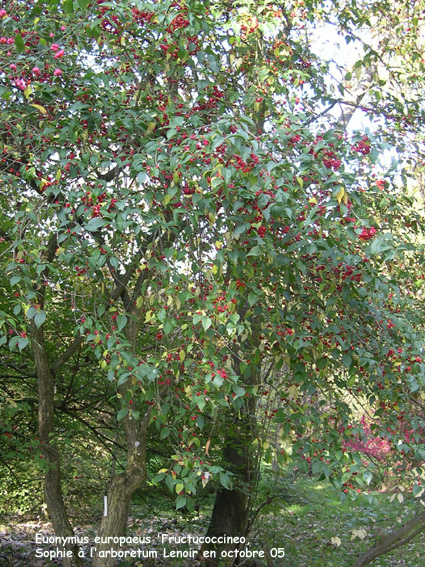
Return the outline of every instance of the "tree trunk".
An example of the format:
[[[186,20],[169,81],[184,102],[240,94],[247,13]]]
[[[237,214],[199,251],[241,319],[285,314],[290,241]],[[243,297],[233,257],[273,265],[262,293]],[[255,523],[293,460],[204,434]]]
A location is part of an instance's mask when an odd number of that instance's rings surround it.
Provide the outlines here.
[[[380,556],[390,552],[406,544],[420,533],[425,530],[425,512],[418,514],[411,520],[396,530],[388,534],[372,547],[361,555],[354,564],[353,567],[364,567]]]
[[[242,415],[229,424],[225,440],[224,453],[225,463],[229,470],[234,473],[234,488],[231,490],[223,488],[217,493],[209,526],[206,535],[208,537],[228,535],[234,538],[241,538],[247,535],[253,484],[255,484],[256,474],[254,455],[252,449],[252,443],[256,436],[255,419],[251,402],[246,404]],[[205,564],[209,567],[217,566],[223,551],[233,550],[239,547],[237,542],[217,545],[207,544],[202,547],[200,558],[205,550],[215,550],[216,558],[206,559]],[[237,560],[231,564],[238,565]]]
[[[113,552],[126,550],[126,546],[121,546],[114,544],[111,538],[118,537],[125,535],[130,508],[131,497],[134,492],[146,479],[146,438],[150,415],[149,410],[140,422],[124,417],[124,428],[126,433],[128,450],[127,465],[126,469],[123,473],[113,477],[107,495],[107,509],[104,514],[96,537],[102,538],[98,544],[94,543],[96,548],[93,559],[93,567],[115,567],[118,558],[113,556]]]
[[[256,402],[256,396],[252,395],[244,400],[244,404],[238,412],[234,411],[233,418],[225,424],[225,429],[223,454],[225,466],[234,474],[232,490],[222,488],[217,493],[209,526],[206,535],[207,537],[225,535],[239,538],[247,536],[252,498],[258,477],[254,448],[254,442],[257,437]],[[260,366],[254,363],[250,366],[251,371],[250,375],[244,375],[240,366],[240,362],[248,352],[250,358],[255,359],[259,340],[259,331],[255,322],[251,321],[252,336],[241,345],[241,352],[233,356],[233,364],[245,386],[253,386],[259,383],[261,373]],[[204,550],[212,550],[216,552],[216,558],[205,559],[205,564],[209,567],[217,566],[222,551],[234,550],[240,546],[236,543],[215,545],[205,544],[201,549],[200,560]],[[248,307],[246,305],[239,309],[240,320],[244,321]],[[239,561],[235,560],[229,564],[237,565]]]
[[[241,490],[235,490],[221,489],[217,494],[209,527],[206,534],[206,537],[220,536],[243,537],[246,532],[249,517],[248,500],[249,500],[248,493]],[[201,560],[204,551],[214,551],[216,554],[216,558],[212,558],[204,559],[206,566],[211,567],[217,566],[222,552],[232,550],[237,548],[239,544],[231,543],[225,543],[223,544],[205,544],[202,548],[200,555]]]
[[[32,344],[38,380],[38,394],[39,404],[38,413],[39,435],[42,453],[46,466],[44,485],[44,495],[49,515],[53,525],[54,532],[57,537],[74,537],[74,532],[69,520],[62,494],[61,483],[60,456],[51,438],[54,431],[54,377],[51,371],[49,361],[45,347],[43,329],[37,329],[33,324],[32,329]],[[64,548],[72,553],[72,557],[63,558],[63,567],[79,567],[83,564],[78,556],[78,546],[69,544]]]
[[[119,537],[125,534],[130,507],[130,502],[132,493],[145,479],[145,475],[139,474],[137,480],[135,474],[133,478],[133,483],[130,483],[128,474],[124,473],[113,478],[107,497],[107,515],[103,516],[97,536],[101,539],[100,543],[95,544],[95,551],[93,561],[93,567],[112,567],[117,563],[117,558],[112,556],[111,552],[120,550],[125,550],[126,546],[120,546],[108,541],[108,538]]]
[[[31,321],[31,340],[37,372],[39,409],[38,413],[39,435],[46,466],[44,489],[47,508],[56,537],[72,538],[74,534],[67,512],[63,497],[61,485],[60,455],[52,439],[54,432],[54,406],[55,374],[72,355],[82,342],[80,337],[75,340],[53,365],[51,364],[46,348],[43,327],[38,327]],[[151,413],[149,409],[139,423],[129,415],[122,420],[126,437],[127,451],[127,466],[124,472],[112,478],[107,497],[108,506],[107,514],[103,516],[97,537],[104,538],[104,543],[95,546],[93,562],[94,567],[112,567],[117,563],[117,559],[111,555],[111,550],[119,550],[119,546],[110,543],[109,539],[119,537],[125,534],[129,514],[131,495],[146,480],[146,435]],[[136,262],[124,279],[120,281],[112,268],[111,273],[117,286],[115,292],[123,301],[126,311],[131,312],[132,318],[125,331],[134,353],[141,320],[141,312],[134,305],[145,275],[139,277],[136,287],[137,291],[131,300],[123,282],[130,278],[136,267]],[[65,549],[72,552],[72,556],[63,558],[63,567],[82,567],[82,559],[78,555],[79,547],[74,544],[66,544]],[[54,233],[50,238],[43,260],[51,263],[57,250],[57,237]],[[44,282],[48,276],[48,267],[42,274],[42,282],[37,288],[39,307],[44,310],[45,300],[45,289]],[[125,397],[129,383],[127,382],[119,386],[120,397]]]
[[[117,563],[118,558],[113,556],[114,552],[125,551],[126,546],[120,546],[113,543],[112,538],[120,537],[125,535],[130,509],[131,496],[134,492],[146,479],[146,460],[147,430],[152,412],[148,410],[140,421],[137,421],[130,416],[125,416],[122,422],[126,438],[127,454],[127,466],[125,471],[121,474],[114,476],[111,481],[107,496],[107,513],[102,518],[97,537],[101,538],[100,543],[95,545],[93,560],[93,567],[114,567]],[[120,295],[127,313],[131,313],[132,317],[126,326],[124,331],[127,339],[132,346],[133,355],[136,350],[136,343],[141,321],[143,310],[135,307],[135,301],[138,296],[139,291],[134,292],[132,300],[124,287]],[[131,382],[127,381],[119,386],[118,390],[122,398],[126,397],[127,389],[131,386]],[[146,274],[144,274],[139,277],[135,290],[140,289]],[[111,274],[118,288],[121,282],[117,277],[115,271],[111,269]]]

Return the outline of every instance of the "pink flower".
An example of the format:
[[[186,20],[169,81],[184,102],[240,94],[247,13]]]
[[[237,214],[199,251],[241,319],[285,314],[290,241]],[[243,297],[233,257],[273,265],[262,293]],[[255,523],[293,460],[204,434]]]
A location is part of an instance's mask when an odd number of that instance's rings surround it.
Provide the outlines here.
[[[32,73],[37,76],[39,76],[41,73],[40,69],[38,67],[34,67],[32,70]]]
[[[13,63],[11,65],[10,63],[10,68],[12,71],[16,71],[17,69],[16,65]]]
[[[55,75],[53,76],[61,76],[62,74],[62,70],[58,68],[56,68],[53,74]]]
[[[7,16],[7,14],[6,10],[2,9],[0,11],[0,18],[3,18]]]
[[[53,44],[52,44],[50,49],[55,52],[57,52],[59,49],[59,45],[55,43]]]
[[[63,49],[62,49],[58,51],[57,52],[54,56],[54,59],[59,59],[63,57],[65,53]]]

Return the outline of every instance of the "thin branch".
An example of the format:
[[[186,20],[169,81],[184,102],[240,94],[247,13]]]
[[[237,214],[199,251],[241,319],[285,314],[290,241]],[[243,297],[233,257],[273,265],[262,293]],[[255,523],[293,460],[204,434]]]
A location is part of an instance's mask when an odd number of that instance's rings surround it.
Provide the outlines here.
[[[59,357],[53,363],[51,367],[53,374],[56,374],[60,369],[77,351],[84,341],[85,336],[80,336],[75,339]]]
[[[106,441],[122,450],[125,450],[125,447],[101,433],[93,426],[78,414],[69,409],[64,407],[58,406],[57,409],[69,416],[77,420],[94,433],[98,440],[107,450],[112,456],[115,456],[113,452],[107,444]]]

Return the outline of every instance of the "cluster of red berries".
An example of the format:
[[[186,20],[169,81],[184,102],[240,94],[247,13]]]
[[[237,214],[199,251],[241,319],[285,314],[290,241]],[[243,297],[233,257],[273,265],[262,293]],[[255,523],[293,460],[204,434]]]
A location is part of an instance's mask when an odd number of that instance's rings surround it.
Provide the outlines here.
[[[367,136],[364,136],[359,142],[352,146],[352,150],[353,150],[363,155],[367,155],[370,153],[371,149],[370,142]]]
[[[376,228],[373,227],[369,228],[365,228],[365,226],[362,230],[362,232],[359,236],[359,240],[360,239],[364,241],[367,241],[373,238],[377,231]]]

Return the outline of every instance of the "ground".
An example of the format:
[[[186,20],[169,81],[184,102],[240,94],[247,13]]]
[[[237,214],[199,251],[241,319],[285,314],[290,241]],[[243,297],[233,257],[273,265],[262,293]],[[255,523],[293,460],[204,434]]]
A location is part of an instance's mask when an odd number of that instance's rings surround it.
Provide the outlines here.
[[[362,495],[353,502],[350,497],[342,504],[337,493],[327,484],[304,478],[285,489],[285,497],[273,501],[264,511],[254,526],[245,549],[263,551],[263,558],[259,553],[254,560],[245,560],[241,563],[246,566],[265,567],[351,567],[356,557],[389,529],[397,527],[412,516],[413,507],[405,501],[391,500],[389,493],[377,493],[378,505],[368,502],[367,495]],[[133,559],[119,563],[123,567],[189,566],[194,567],[198,564],[194,556],[199,546],[170,542],[171,537],[200,536],[205,533],[208,520],[208,511],[199,515],[187,515],[158,512],[157,516],[152,515],[146,516],[146,510],[134,506],[127,535],[148,543],[134,546],[157,554],[156,558]],[[53,536],[51,524],[41,519],[23,521],[9,515],[0,527],[0,567],[48,567],[61,564],[60,560],[39,559],[35,558],[36,548],[51,550],[53,546],[36,544],[35,539],[37,533],[47,536]],[[425,532],[407,545],[386,556],[379,558],[373,563],[372,567],[423,567],[423,553],[425,538]],[[76,535],[92,538],[96,535],[91,526],[76,525]],[[187,560],[183,557],[190,550],[194,551]],[[83,548],[89,556],[89,544]],[[132,545],[124,545],[121,549],[131,549]],[[163,533],[167,541],[162,541]]]

